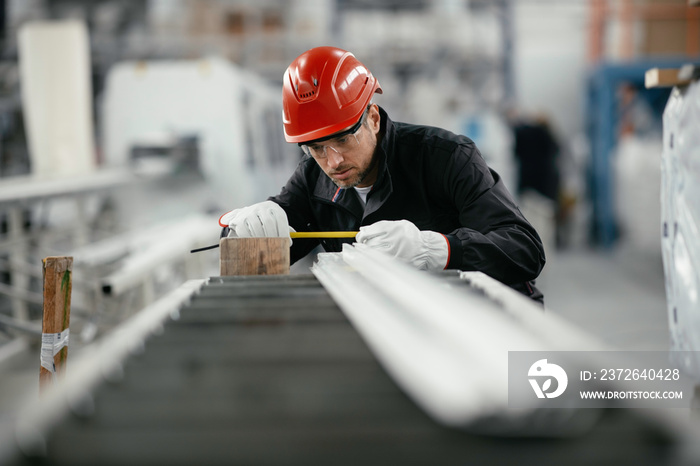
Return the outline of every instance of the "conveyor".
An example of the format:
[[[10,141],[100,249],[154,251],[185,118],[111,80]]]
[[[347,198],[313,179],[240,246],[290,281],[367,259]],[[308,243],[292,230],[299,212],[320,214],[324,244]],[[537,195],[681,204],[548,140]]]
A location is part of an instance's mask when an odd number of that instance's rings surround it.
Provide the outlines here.
[[[388,374],[334,300],[313,275],[257,277],[217,277],[187,283],[173,294],[146,309],[70,365],[68,379],[20,417],[15,439],[0,439],[0,463],[13,465],[40,464],[52,465],[199,464],[539,464],[670,464],[697,459],[682,432],[635,409],[606,409],[587,432],[565,438],[485,435],[466,428],[444,426],[425,413]],[[447,287],[462,287],[470,294],[486,296],[456,272],[434,276]]]

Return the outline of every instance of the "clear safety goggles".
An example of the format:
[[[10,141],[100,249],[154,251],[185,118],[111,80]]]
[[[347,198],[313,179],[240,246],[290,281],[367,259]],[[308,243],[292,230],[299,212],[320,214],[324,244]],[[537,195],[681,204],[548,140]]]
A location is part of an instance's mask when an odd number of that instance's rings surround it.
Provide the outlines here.
[[[327,150],[330,149],[339,154],[344,154],[358,147],[360,143],[358,136],[368,113],[369,106],[359,121],[350,128],[336,135],[332,138],[325,140],[319,140],[304,144],[299,144],[305,154],[309,155],[317,159],[323,159],[327,158],[328,154]]]

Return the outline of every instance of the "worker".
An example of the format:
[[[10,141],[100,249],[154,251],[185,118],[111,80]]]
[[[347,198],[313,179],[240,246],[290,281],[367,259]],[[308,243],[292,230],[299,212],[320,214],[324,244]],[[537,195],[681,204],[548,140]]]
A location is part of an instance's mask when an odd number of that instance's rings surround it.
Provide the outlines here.
[[[333,47],[318,47],[304,52],[290,64],[283,77],[283,124],[286,142],[298,144],[304,153],[299,165],[279,194],[265,201],[225,213],[219,221],[231,237],[289,236],[290,231],[359,231],[354,241],[379,250],[422,270],[435,271],[450,269],[482,272],[540,302],[544,299],[533,283],[545,264],[543,245],[538,235],[522,214],[497,173],[489,169],[475,145],[469,138],[439,128],[395,122],[372,100],[375,93],[383,93],[378,80],[352,53]],[[320,243],[327,252],[340,252],[343,244],[353,239],[290,239],[292,263],[304,257]]]

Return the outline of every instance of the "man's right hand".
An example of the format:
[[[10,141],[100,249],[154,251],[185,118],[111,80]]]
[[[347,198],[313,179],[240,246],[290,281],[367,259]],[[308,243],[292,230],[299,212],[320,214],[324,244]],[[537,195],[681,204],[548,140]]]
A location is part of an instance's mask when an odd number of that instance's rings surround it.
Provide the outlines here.
[[[219,222],[220,226],[229,228],[229,232],[228,237],[289,237],[291,246],[292,241],[289,233],[294,230],[289,226],[287,216],[283,209],[277,203],[270,201],[265,201],[260,203],[255,204],[228,212],[220,217]]]

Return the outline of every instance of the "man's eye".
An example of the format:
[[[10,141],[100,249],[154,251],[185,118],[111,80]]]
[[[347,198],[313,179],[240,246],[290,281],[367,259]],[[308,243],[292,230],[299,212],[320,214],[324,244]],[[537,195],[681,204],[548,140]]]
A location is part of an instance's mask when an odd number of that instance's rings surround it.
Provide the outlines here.
[[[342,137],[336,140],[336,144],[341,145],[345,144],[346,143],[348,139],[346,135],[345,137]]]

